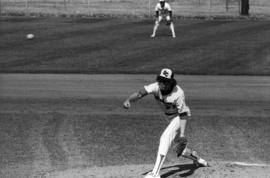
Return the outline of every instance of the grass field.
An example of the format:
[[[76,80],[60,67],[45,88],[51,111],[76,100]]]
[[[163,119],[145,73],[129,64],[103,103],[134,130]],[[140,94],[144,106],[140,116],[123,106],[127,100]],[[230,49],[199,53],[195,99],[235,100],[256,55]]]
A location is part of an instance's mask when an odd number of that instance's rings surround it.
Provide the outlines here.
[[[91,18],[40,18],[6,17],[0,19],[0,164],[0,178],[75,178],[89,177],[94,178],[134,178],[141,177],[153,167],[160,135],[167,124],[163,114],[150,96],[145,98],[132,106],[131,110],[123,110],[122,101],[130,94],[136,91],[146,84],[154,81],[157,73],[162,67],[171,67],[176,73],[176,79],[185,91],[187,103],[193,112],[186,133],[190,146],[211,163],[212,167],[196,169],[188,160],[176,158],[174,151],[170,150],[162,171],[162,178],[177,178],[181,177],[200,178],[240,178],[269,178],[270,170],[270,136],[269,132],[270,98],[270,75],[269,21],[239,20],[175,20],[177,39],[170,38],[168,26],[160,26],[157,38],[152,39],[148,36],[152,33],[153,21],[145,19]],[[36,37],[31,40],[26,39],[27,33],[33,33]],[[235,162],[248,163],[247,167]]]
[[[269,75],[270,67],[270,50],[269,46],[270,22],[266,21],[243,20],[239,21],[227,20],[216,21],[196,20],[175,20],[175,24],[177,39],[171,39],[169,28],[163,24],[159,29],[157,38],[153,39],[149,37],[152,32],[153,20],[131,19],[109,19],[57,18],[0,18],[1,25],[0,32],[0,72],[62,73],[157,73],[161,67],[167,66],[173,69],[178,73],[183,74],[222,74]],[[32,40],[27,40],[25,35],[32,32],[36,37]]]

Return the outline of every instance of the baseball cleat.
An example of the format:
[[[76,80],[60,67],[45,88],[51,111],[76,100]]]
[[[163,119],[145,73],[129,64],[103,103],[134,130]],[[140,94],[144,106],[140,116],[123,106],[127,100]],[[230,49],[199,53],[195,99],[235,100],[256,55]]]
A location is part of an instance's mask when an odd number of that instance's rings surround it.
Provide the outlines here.
[[[210,164],[209,166],[208,162],[201,158],[200,158],[196,161],[194,161],[194,164],[198,167],[210,167]]]
[[[171,36],[174,38],[176,38],[176,35]]]
[[[160,178],[160,175],[157,175],[152,172],[150,172],[143,178]]]
[[[154,38],[156,36],[153,34],[149,37]]]

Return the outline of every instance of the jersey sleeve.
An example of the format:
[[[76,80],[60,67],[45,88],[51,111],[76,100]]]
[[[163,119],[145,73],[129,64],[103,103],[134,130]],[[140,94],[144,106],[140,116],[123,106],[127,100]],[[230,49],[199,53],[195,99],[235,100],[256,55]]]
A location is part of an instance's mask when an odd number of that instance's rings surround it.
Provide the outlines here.
[[[157,3],[156,7],[155,5],[155,11],[159,11],[160,9],[160,3]]]
[[[181,113],[184,108],[184,96],[183,95],[179,96],[176,100],[176,106],[178,110],[179,113]]]
[[[172,11],[171,7],[167,2],[166,5],[168,11]]]
[[[148,84],[150,85],[145,85],[144,88],[147,92],[148,94],[152,94],[153,93],[158,92],[159,89],[157,81],[156,83]]]
[[[185,98],[184,91],[176,100],[176,107],[178,111],[178,113],[187,113],[188,116],[191,116],[191,113],[189,108],[186,104],[185,102]]]

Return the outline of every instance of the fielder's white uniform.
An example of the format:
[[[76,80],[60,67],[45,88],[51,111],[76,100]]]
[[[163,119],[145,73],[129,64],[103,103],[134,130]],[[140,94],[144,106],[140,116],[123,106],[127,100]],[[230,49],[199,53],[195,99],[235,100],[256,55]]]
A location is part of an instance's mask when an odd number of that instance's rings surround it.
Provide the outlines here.
[[[155,11],[158,11],[159,13],[158,21],[157,21],[158,23],[161,22],[162,19],[165,18],[166,18],[167,21],[170,21],[171,19],[170,15],[169,14],[170,11],[172,11],[171,7],[166,1],[163,8],[160,3],[157,3],[156,8],[155,6]]]
[[[167,23],[168,26],[169,24],[172,33],[172,37],[174,38],[176,37],[174,27],[174,25],[171,18],[172,18],[172,11],[171,7],[168,3],[163,0],[160,0],[159,4],[158,2],[155,8],[156,14],[156,18],[157,18],[155,22],[154,29],[153,27],[153,32],[151,36],[152,38],[156,36],[156,32],[161,21],[165,18]],[[161,3],[164,3],[164,6],[161,5]]]

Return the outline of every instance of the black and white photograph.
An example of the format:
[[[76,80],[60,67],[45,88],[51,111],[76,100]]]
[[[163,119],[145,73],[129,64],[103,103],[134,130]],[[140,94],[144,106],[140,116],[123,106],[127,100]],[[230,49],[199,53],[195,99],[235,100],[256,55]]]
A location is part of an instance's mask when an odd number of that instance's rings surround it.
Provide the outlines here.
[[[0,178],[183,178],[270,178],[270,0],[0,0]]]

